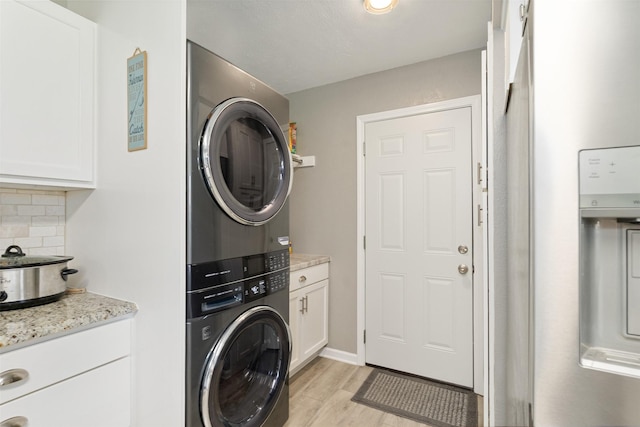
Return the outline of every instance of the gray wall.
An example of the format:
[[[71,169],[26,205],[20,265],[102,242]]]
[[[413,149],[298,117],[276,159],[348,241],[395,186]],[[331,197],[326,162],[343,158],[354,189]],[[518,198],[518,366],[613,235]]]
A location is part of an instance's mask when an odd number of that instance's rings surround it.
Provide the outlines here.
[[[291,236],[294,252],[330,255],[329,348],[356,354],[356,258],[357,254],[356,229],[357,222],[356,203],[356,116],[480,94],[481,90],[481,50],[474,50],[287,95],[290,100],[290,120],[297,122],[297,143],[298,155],[316,155],[316,167],[296,169],[291,200]]]

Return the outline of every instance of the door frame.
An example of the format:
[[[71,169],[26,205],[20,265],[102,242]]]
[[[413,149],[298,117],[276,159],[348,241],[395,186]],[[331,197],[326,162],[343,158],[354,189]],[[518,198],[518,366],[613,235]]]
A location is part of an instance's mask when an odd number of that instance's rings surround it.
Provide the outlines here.
[[[357,258],[357,273],[356,277],[357,295],[357,320],[356,324],[357,340],[357,350],[356,357],[358,365],[364,365],[366,360],[364,337],[366,323],[365,311],[365,217],[365,127],[367,123],[467,107],[471,109],[472,165],[482,165],[482,171],[473,166],[472,176],[475,182],[472,193],[473,217],[473,311],[473,360],[474,392],[484,395],[484,334],[485,312],[484,305],[487,289],[484,271],[484,254],[483,229],[486,224],[486,212],[482,200],[483,189],[486,185],[485,162],[483,158],[483,150],[482,119],[483,113],[480,94],[466,97],[357,116],[356,121],[357,128],[356,139],[357,163],[357,232],[356,236]]]

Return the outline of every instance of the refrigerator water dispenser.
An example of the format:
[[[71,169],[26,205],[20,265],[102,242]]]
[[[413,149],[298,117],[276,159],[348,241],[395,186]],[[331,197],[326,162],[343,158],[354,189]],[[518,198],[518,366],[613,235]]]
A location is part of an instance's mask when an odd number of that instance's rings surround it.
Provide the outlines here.
[[[579,289],[580,299],[580,365],[587,368],[640,378],[640,146],[584,150],[579,152],[580,214],[580,253],[579,257],[580,279]]]
[[[640,338],[640,230],[627,230],[627,237],[627,294],[626,315],[627,321],[627,333],[632,336]]]

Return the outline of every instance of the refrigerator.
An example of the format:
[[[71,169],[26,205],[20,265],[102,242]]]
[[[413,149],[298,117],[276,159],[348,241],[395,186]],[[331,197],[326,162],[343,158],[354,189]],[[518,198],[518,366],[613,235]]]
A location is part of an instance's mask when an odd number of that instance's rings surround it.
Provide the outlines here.
[[[640,0],[531,0],[522,46],[506,115],[505,220],[504,294],[496,304],[502,323],[495,330],[504,335],[505,347],[498,349],[496,368],[495,419],[496,425],[577,426],[640,426]]]

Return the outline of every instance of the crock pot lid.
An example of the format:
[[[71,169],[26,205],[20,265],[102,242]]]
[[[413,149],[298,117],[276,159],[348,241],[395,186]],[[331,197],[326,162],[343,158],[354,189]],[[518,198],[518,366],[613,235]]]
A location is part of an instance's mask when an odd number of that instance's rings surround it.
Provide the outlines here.
[[[72,260],[74,257],[66,256],[28,256],[22,252],[20,247],[13,245],[8,247],[0,259],[0,269],[16,268],[40,266],[66,262]]]

